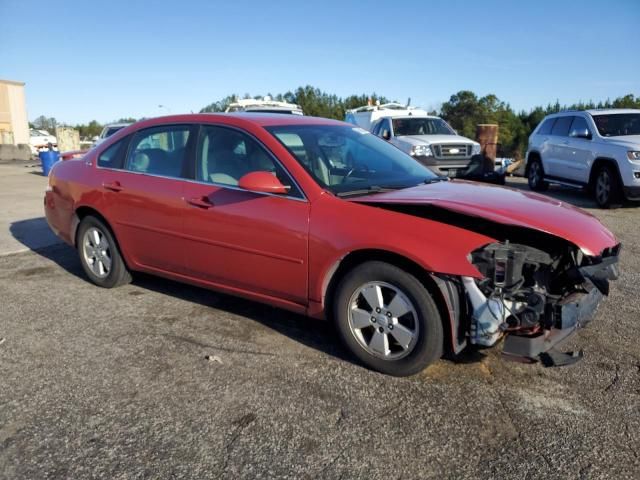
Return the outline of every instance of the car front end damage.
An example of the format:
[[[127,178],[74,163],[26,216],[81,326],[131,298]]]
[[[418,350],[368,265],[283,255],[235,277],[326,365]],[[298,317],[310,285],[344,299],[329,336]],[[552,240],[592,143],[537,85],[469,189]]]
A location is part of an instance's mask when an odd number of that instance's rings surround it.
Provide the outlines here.
[[[579,356],[568,356],[554,350],[556,346],[589,322],[596,313],[599,303],[609,292],[609,281],[618,278],[617,266],[620,244],[606,249],[598,256],[587,256],[578,248],[566,242],[556,242],[535,247],[506,241],[488,244],[470,254],[470,262],[482,273],[482,278],[462,277],[461,281],[468,300],[469,319],[468,332],[469,343],[484,347],[491,347],[504,337],[503,354],[512,359],[532,362],[539,360],[551,365],[572,364]]]

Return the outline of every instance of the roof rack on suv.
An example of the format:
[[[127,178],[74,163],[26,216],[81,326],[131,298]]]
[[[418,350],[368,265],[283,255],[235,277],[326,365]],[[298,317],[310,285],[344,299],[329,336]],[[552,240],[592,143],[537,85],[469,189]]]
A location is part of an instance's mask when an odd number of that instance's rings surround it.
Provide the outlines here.
[[[263,111],[272,113],[276,112],[281,113],[288,113],[302,115],[303,113],[302,108],[296,104],[286,102],[273,100],[270,96],[266,96],[261,99],[257,98],[241,99],[236,100],[228,106],[225,112],[259,112]]]

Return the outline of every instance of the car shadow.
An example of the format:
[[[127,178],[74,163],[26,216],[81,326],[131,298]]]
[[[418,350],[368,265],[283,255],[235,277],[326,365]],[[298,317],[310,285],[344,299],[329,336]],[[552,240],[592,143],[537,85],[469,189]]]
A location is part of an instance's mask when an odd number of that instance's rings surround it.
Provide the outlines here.
[[[209,308],[244,317],[259,323],[295,341],[341,360],[360,365],[341,343],[336,330],[332,322],[319,320],[253,301],[162,278],[142,273],[135,273],[132,284],[137,287]],[[45,218],[41,217],[12,223],[10,229],[12,235],[24,245],[39,255],[53,262],[70,274],[84,281],[89,282],[82,268],[75,249],[56,238],[50,230]],[[446,354],[443,358],[444,363],[468,364],[481,362],[486,355],[473,349],[466,349],[458,355]],[[139,295],[138,291],[132,291],[131,295]],[[53,236],[54,244],[47,233]]]
[[[235,315],[246,317],[263,325],[302,344],[323,352],[339,359],[355,363],[354,360],[342,345],[331,322],[317,320],[264,304],[142,273],[135,273],[133,283],[137,287]],[[11,234],[24,245],[41,256],[53,262],[68,273],[88,282],[74,248],[59,241],[50,230],[44,218],[36,218],[12,223],[10,227]],[[44,238],[48,232],[56,241],[52,244],[50,238]]]

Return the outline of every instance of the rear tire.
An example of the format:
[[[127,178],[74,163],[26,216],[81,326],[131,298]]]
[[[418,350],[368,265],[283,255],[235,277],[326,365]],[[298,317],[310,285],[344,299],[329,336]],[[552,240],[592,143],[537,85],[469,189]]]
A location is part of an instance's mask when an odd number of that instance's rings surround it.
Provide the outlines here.
[[[596,173],[593,187],[594,197],[599,207],[605,209],[621,205],[623,199],[621,184],[616,170],[608,165],[602,165]]]
[[[82,266],[86,274],[93,283],[104,288],[111,288],[130,283],[132,278],[119,251],[117,243],[110,229],[99,219],[90,215],[82,220],[78,228],[76,245]]]
[[[533,158],[529,161],[528,176],[527,174],[529,188],[534,191],[545,191],[549,188],[549,183],[544,180],[544,170],[542,165],[541,160],[537,158]]]
[[[370,261],[357,266],[343,278],[337,288],[333,304],[333,317],[342,340],[347,347],[365,366],[383,373],[395,376],[409,376],[417,373],[443,355],[443,330],[441,318],[435,303],[428,291],[418,279],[404,270],[384,262]]]

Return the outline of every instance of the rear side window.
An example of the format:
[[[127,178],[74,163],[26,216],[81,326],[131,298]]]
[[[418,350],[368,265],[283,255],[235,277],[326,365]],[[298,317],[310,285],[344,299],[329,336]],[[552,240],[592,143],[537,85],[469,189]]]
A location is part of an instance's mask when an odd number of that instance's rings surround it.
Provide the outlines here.
[[[127,144],[129,137],[119,141],[110,146],[99,155],[97,163],[99,167],[105,168],[120,169],[122,168]]]
[[[127,158],[126,168],[130,171],[168,177],[178,177],[186,176],[185,171],[187,166],[185,160],[192,128],[186,124],[179,126],[165,126],[142,130],[136,133],[133,137]]]
[[[547,135],[551,134],[552,129],[556,120],[555,118],[549,118],[544,121],[538,130],[537,134],[542,135]]]
[[[553,126],[551,133],[552,135],[563,136],[568,136],[570,126],[574,118],[573,116],[567,116],[565,117],[561,117],[557,118],[555,123]]]

